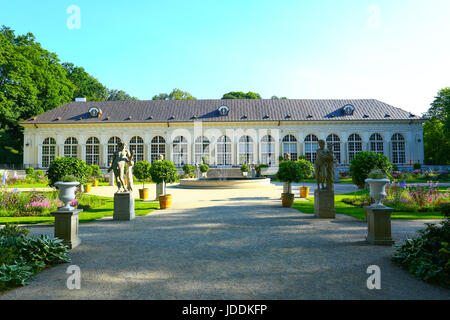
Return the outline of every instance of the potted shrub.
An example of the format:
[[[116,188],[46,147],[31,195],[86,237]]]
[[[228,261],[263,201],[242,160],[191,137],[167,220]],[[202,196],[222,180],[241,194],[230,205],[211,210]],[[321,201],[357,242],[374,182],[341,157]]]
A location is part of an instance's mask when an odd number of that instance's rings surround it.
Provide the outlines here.
[[[247,177],[248,175],[249,168],[247,164],[242,164],[241,168],[240,169],[244,177]]]
[[[153,163],[150,169],[151,176],[152,180],[156,183],[161,183],[163,186],[163,194],[159,196],[160,208],[165,209],[170,208],[171,206],[172,195],[166,193],[166,183],[171,183],[176,182],[177,178],[177,170],[175,166],[172,162],[165,160],[161,160]]]
[[[101,171],[99,166],[94,164],[89,166],[91,171],[90,174],[90,175],[92,178],[92,182],[94,187],[97,187],[98,185],[98,180],[101,174]]]
[[[383,170],[379,169],[374,169],[369,173],[368,178],[364,181],[369,184],[370,188],[370,196],[376,201],[371,207],[383,207],[385,206],[380,202],[385,198],[386,194],[385,190],[386,184],[390,183],[390,179],[388,179],[388,175]]]
[[[74,175],[67,175],[62,177],[60,181],[55,182],[54,184],[59,190],[59,198],[64,204],[63,208],[59,208],[59,210],[64,211],[71,211],[75,209],[75,208],[71,206],[71,202],[75,199],[75,193],[76,189],[80,183],[79,183]]]
[[[279,169],[276,175],[277,179],[287,184],[287,188],[286,192],[282,193],[281,198],[282,196],[282,206],[284,207],[291,208],[293,204],[294,199],[294,195],[292,192],[292,182],[300,182],[302,178],[302,173],[300,165],[296,162],[292,161],[284,161],[279,164]]]
[[[199,169],[200,169],[201,174],[202,172],[202,177],[205,178],[207,178],[207,172],[209,171],[209,167],[208,165],[204,163],[205,164],[201,164]]]
[[[133,168],[133,173],[135,177],[143,183],[143,188],[139,190],[140,199],[144,200],[148,199],[149,195],[149,189],[145,187],[145,181],[151,178],[150,167],[151,169],[151,164],[147,161],[137,161]]]
[[[314,172],[314,167],[311,162],[305,159],[299,159],[297,162],[299,165],[301,169],[301,181],[303,185],[300,189],[300,197],[303,198],[307,198],[309,194],[309,187],[306,187],[304,183],[304,179],[312,176]]]
[[[187,178],[191,178],[192,175],[195,171],[195,167],[191,165],[187,164],[186,163],[183,167],[183,172],[184,170],[185,175]]]

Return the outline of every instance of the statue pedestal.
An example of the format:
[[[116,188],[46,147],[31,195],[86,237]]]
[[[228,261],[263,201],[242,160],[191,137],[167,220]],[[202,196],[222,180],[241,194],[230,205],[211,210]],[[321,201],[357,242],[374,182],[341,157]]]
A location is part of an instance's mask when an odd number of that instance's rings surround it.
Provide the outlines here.
[[[51,215],[55,217],[54,229],[54,235],[63,241],[63,244],[69,247],[69,249],[73,249],[81,243],[81,241],[78,235],[79,219],[79,214],[84,210],[76,209],[72,211],[61,211],[59,210],[51,213]]]
[[[114,180],[115,180],[114,176],[114,172],[112,170],[109,174],[109,186],[114,186]]]
[[[115,193],[114,198],[114,207],[113,220],[124,221],[129,221],[135,219],[135,206],[134,199],[131,193]]]
[[[315,204],[314,209],[314,213],[317,218],[335,219],[334,193],[332,190],[320,190],[316,189],[314,193]]]
[[[378,245],[387,245],[391,246],[394,242],[391,235],[391,213],[394,209],[387,207],[373,207],[369,206],[363,208],[367,210],[368,234],[366,240],[371,244]]]

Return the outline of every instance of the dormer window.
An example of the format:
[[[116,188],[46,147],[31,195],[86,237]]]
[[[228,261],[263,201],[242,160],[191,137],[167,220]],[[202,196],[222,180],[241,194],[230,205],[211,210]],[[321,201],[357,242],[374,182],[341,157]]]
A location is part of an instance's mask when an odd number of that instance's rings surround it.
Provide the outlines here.
[[[349,105],[344,106],[342,110],[343,110],[343,114],[346,115],[353,115],[354,111],[355,111],[355,107],[353,105],[347,104]]]
[[[222,106],[218,108],[218,111],[221,116],[227,116],[229,112],[229,108],[226,106]]]
[[[102,112],[99,108],[95,107],[93,107],[88,110],[90,111],[88,111],[91,118],[97,118],[101,116]]]

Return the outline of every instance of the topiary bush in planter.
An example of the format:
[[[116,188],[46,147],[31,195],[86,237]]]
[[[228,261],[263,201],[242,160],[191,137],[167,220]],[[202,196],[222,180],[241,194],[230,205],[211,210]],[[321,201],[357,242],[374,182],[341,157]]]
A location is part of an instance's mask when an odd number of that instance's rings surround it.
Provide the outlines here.
[[[302,170],[298,162],[292,161],[284,161],[279,164],[279,169],[276,175],[276,177],[279,181],[288,183],[288,188],[287,193],[282,193],[282,201],[283,207],[292,207],[294,196],[292,193],[292,182],[300,182],[302,179]]]
[[[145,181],[151,178],[151,164],[147,161],[137,161],[133,168],[133,173],[135,177],[143,183],[143,189],[145,189]]]
[[[210,169],[208,165],[206,164],[202,164],[201,166],[200,164],[199,170],[200,168],[200,172],[205,173],[207,173],[209,170]]]
[[[350,173],[352,177],[353,183],[362,189],[365,185],[365,181],[370,173],[373,169],[380,169],[385,172],[389,179],[391,178],[390,173],[392,168],[392,164],[389,160],[385,155],[367,151],[362,151],[355,156],[351,161],[350,166]]]
[[[314,173],[314,168],[313,164],[309,161],[305,159],[300,159],[296,161],[299,165],[301,169],[303,177],[301,178],[305,179],[308,179],[313,177]]]
[[[183,167],[183,170],[186,176],[187,175],[189,178],[195,171],[195,167],[191,165],[187,164],[186,163]]]
[[[150,169],[151,179],[156,183],[172,183],[176,182],[178,177],[177,174],[178,173],[174,163],[167,160],[158,161],[154,162]],[[165,185],[164,187],[164,194],[166,194]]]
[[[49,186],[54,187],[56,182],[60,181],[64,176],[71,175],[76,176],[77,180],[81,184],[85,183],[90,169],[83,160],[71,157],[58,157],[53,160],[48,169],[47,174],[49,181]]]

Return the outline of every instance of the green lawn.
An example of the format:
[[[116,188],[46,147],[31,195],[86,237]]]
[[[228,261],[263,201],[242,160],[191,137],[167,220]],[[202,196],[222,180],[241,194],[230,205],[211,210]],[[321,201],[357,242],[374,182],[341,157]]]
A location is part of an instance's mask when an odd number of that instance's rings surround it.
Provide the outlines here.
[[[13,188],[11,189],[18,188],[43,188],[48,187],[48,184],[46,183],[35,183],[31,184],[23,184],[11,185],[7,185],[7,188]]]
[[[351,197],[355,195],[355,193],[348,193],[350,194],[335,195],[335,206],[336,214],[344,214],[356,218],[360,220],[365,220],[365,212],[363,208],[358,207],[342,202],[342,199]],[[445,217],[439,212],[393,212],[391,216],[393,220],[394,219],[444,219]],[[308,198],[308,201],[295,201],[293,207],[301,212],[305,213],[310,214],[314,213],[314,198]],[[366,190],[356,192],[356,195],[360,195],[369,192]],[[444,190],[448,189],[446,187],[438,189]]]
[[[82,212],[79,216],[80,223],[85,223],[93,221],[101,218],[107,216],[113,216],[114,202],[113,198],[105,197],[98,197],[105,200],[106,200],[106,204],[102,207]],[[0,217],[0,224],[12,223],[13,224],[50,224],[54,223],[54,217]],[[159,208],[159,202],[144,202],[139,199],[135,199],[135,212],[136,216],[144,216],[153,211]]]

